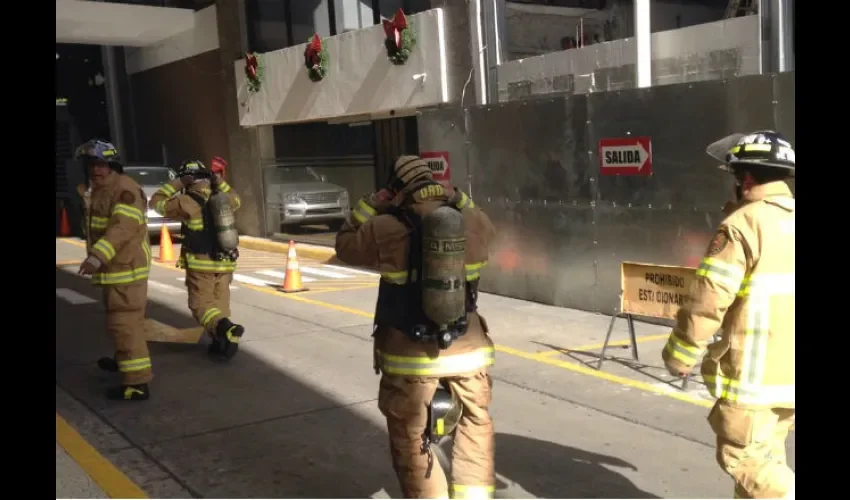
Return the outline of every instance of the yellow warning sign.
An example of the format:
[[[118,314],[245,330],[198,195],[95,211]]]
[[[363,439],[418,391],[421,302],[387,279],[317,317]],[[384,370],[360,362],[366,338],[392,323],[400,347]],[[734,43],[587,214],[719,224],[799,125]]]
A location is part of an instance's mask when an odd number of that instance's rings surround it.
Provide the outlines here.
[[[687,302],[691,284],[696,276],[694,267],[665,266],[652,264],[631,262],[621,262],[621,312],[625,314],[631,314],[650,317],[674,319],[679,308]]]

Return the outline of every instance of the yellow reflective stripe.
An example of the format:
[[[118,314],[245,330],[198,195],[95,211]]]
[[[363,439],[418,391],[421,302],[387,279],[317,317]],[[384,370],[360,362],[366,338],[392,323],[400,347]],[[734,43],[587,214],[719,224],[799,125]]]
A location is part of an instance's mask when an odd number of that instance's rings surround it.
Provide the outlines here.
[[[202,326],[206,327],[212,319],[220,315],[223,315],[223,313],[220,309],[216,308],[211,308],[205,312],[205,313],[202,317],[200,322]]]
[[[104,229],[108,226],[108,222],[109,218],[107,217],[91,216],[90,219],[90,224],[93,229]]]
[[[396,272],[381,272],[381,278],[389,283],[399,285],[405,285],[407,281],[408,271],[398,271]]]
[[[193,231],[202,231],[204,227],[203,223],[203,219],[191,219],[186,222],[186,224],[187,228]]]
[[[465,265],[466,277],[466,281],[473,281],[480,278],[480,273],[483,268],[487,266],[488,261],[483,261],[477,263],[467,264]]]
[[[211,272],[233,272],[236,268],[236,262],[229,260],[221,260],[223,261],[204,259],[200,259],[193,254],[187,254],[180,257],[179,263],[179,267],[191,270]]]
[[[401,356],[379,353],[381,364],[381,370],[385,373],[391,375],[429,376],[440,376],[457,373],[471,372],[494,364],[495,358],[494,348],[486,347],[468,353],[430,358],[426,356],[418,357]]]
[[[768,152],[772,150],[772,145],[766,144],[746,144],[742,146],[738,145],[734,146],[730,151],[732,154],[737,153],[741,151],[749,151]]]
[[[113,216],[117,215],[121,215],[132,219],[136,221],[140,224],[146,223],[145,214],[137,208],[130,205],[124,204],[119,203],[114,205],[112,212]]]
[[[665,346],[665,350],[676,360],[688,366],[695,366],[699,359],[703,356],[704,350],[689,344],[680,339],[675,331],[671,333]]]
[[[167,200],[166,199],[162,199],[158,201],[157,201],[155,205],[155,211],[159,214],[164,216],[165,214]]]
[[[709,393],[716,398],[722,399],[743,404],[762,405],[770,405],[795,404],[795,385],[764,385],[757,387],[752,386],[719,374],[704,374],[703,378]]]
[[[704,277],[710,281],[725,285],[732,290],[738,290],[744,277],[744,270],[718,259],[710,257],[705,257],[696,272],[697,276]]]
[[[163,194],[168,198],[169,198],[178,192],[177,191],[172,185],[168,184],[163,184],[158,191],[158,192]]]
[[[241,206],[241,198],[237,195],[232,195],[232,199],[234,207],[233,206],[234,210],[240,208]]]
[[[119,370],[122,372],[133,372],[149,369],[153,366],[149,357],[118,361]]]
[[[152,254],[150,246],[150,244],[147,238],[145,238],[142,243],[142,247],[144,254],[145,252],[147,266],[150,267],[151,262],[152,258]]]
[[[352,216],[361,224],[366,222],[366,221],[377,213],[375,209],[367,204],[364,200],[360,200],[352,212]]]
[[[455,206],[459,209],[470,208],[474,208],[475,205],[471,198],[463,192],[461,192],[461,200]]]
[[[107,273],[96,273],[92,275],[92,284],[110,285],[126,284],[142,280],[147,279],[149,275],[150,268],[148,265],[147,267],[137,268],[127,271]]]
[[[738,297],[746,297],[752,294],[767,294],[772,296],[783,295],[795,295],[795,273],[789,273],[787,274],[759,274],[755,277],[751,276],[746,277],[742,282],[738,293]]]
[[[452,498],[457,499],[477,500],[490,499],[494,498],[495,486],[474,486],[454,484],[451,487],[451,494]]]
[[[225,182],[221,181],[218,186],[218,190],[223,193],[227,193],[231,190],[231,186]]]
[[[104,239],[98,239],[92,247],[92,251],[98,251],[104,258],[105,262],[109,262],[116,255],[116,251],[113,246],[110,242]]]
[[[236,325],[234,325],[225,332],[225,336],[228,341],[232,343],[239,343],[239,342],[241,338],[240,336],[233,335],[232,332],[236,329]]]

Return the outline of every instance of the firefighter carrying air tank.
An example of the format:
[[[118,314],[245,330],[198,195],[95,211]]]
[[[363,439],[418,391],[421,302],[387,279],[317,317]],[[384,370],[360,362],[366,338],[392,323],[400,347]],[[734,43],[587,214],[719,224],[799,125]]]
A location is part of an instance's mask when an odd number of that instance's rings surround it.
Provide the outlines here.
[[[240,199],[218,173],[213,173],[198,160],[184,162],[178,172],[178,178],[160,187],[150,200],[149,207],[161,215],[181,221],[183,239],[178,266],[186,270],[185,284],[188,290],[188,306],[195,318],[212,339],[209,349],[211,354],[227,359],[232,358],[238,350],[239,341],[244,333],[244,326],[233,323],[230,318],[230,287],[238,256],[238,239],[233,212],[240,207]]]
[[[434,181],[426,162],[417,156],[402,156],[396,160],[388,187],[360,200],[336,238],[336,256],[346,264],[376,268],[381,274],[374,330],[375,370],[382,373],[378,404],[387,421],[393,465],[405,498],[492,498],[495,488],[493,425],[488,412],[492,383],[487,369],[494,362],[494,349],[484,318],[477,313],[477,289],[481,269],[487,262],[488,250],[496,232],[489,219],[462,191],[451,191]],[[454,432],[451,485],[447,485],[444,471],[435,461],[430,445]]]

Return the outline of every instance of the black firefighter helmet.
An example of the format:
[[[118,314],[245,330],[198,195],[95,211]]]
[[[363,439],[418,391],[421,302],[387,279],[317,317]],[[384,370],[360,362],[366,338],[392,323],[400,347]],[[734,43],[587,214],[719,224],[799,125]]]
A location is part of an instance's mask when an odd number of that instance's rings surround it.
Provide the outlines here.
[[[739,133],[731,134],[709,145],[706,149],[706,154],[723,163],[718,167],[727,172],[733,172],[740,167],[751,167],[777,169],[786,171],[789,177],[795,176],[795,153],[791,144],[779,133],[769,130],[764,130],[745,134]]]

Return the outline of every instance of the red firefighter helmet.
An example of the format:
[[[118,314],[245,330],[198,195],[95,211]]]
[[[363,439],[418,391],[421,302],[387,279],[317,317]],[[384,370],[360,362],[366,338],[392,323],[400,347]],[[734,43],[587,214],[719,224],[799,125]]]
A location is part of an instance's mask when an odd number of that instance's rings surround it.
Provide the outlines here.
[[[225,172],[228,165],[227,161],[220,157],[215,156],[211,160],[210,168],[213,173],[221,174],[223,176]]]

